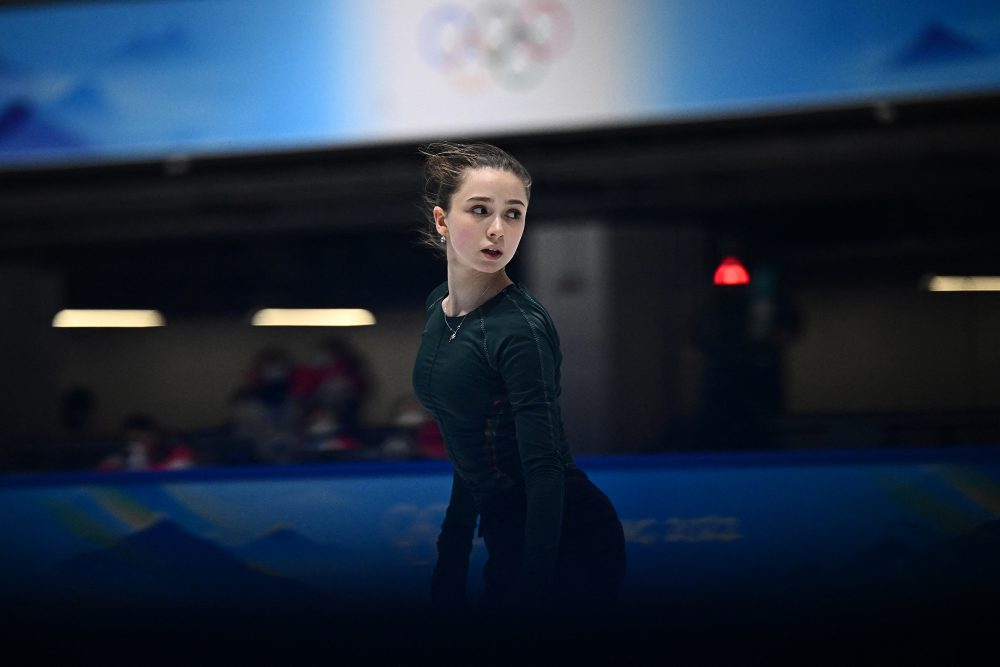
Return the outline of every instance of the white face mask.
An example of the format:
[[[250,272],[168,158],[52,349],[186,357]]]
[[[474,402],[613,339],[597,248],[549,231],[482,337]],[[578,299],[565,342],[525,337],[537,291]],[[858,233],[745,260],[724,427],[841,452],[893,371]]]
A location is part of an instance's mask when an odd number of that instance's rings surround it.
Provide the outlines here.
[[[320,417],[308,425],[308,430],[309,434],[314,435],[324,435],[336,432],[338,429],[339,425],[336,420],[328,416]]]
[[[149,459],[146,444],[139,440],[129,441],[127,446],[126,467],[132,470],[138,470],[145,469],[149,463]]]
[[[395,422],[397,426],[406,427],[419,426],[424,420],[424,415],[418,411],[414,410],[407,410],[397,415]]]

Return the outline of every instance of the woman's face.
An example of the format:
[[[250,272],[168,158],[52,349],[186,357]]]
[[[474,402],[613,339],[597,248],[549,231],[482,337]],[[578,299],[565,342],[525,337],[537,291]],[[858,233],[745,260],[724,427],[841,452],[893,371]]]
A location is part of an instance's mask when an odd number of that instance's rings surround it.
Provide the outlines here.
[[[528,203],[525,189],[519,178],[510,172],[488,168],[468,169],[460,186],[452,197],[449,211],[436,206],[433,213],[438,232],[447,237],[447,254],[449,263],[455,262],[477,271],[494,273],[504,268],[514,256],[522,236]]]

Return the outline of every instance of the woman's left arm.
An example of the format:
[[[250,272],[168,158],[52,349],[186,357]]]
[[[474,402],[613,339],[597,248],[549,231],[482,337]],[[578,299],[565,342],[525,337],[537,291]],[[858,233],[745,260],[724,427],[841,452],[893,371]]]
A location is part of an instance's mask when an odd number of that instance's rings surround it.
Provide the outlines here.
[[[558,388],[555,341],[542,329],[529,320],[523,334],[511,337],[499,347],[499,368],[505,384],[515,423],[517,443],[525,480],[527,495],[527,511],[521,582],[525,593],[536,595],[549,589],[560,539],[564,488],[564,467],[561,452],[564,437],[558,407]]]

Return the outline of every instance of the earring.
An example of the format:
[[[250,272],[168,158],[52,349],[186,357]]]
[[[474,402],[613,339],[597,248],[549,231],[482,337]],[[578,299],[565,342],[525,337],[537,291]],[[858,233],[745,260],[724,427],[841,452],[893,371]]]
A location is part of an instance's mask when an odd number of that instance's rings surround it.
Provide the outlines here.
[[[446,237],[443,235],[441,235],[440,238],[441,243],[445,243],[446,241]]]

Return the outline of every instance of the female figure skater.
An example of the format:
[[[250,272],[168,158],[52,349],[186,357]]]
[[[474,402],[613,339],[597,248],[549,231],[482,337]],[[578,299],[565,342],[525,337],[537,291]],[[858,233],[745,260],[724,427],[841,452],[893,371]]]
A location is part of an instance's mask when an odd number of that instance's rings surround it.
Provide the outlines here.
[[[437,543],[438,557],[431,583],[433,601],[440,610],[461,612],[465,607],[468,566],[477,519],[488,553],[483,604],[486,613],[505,615],[560,610],[570,614],[609,611],[624,580],[625,552],[623,528],[609,499],[575,465],[564,434],[559,405],[561,356],[557,332],[545,308],[522,286],[512,281],[505,272],[523,237],[532,179],[517,159],[489,144],[437,144],[425,145],[425,200],[433,232],[430,241],[445,253],[448,277],[426,300],[426,321],[412,379],[418,398],[438,422],[454,472],[450,501]]]

